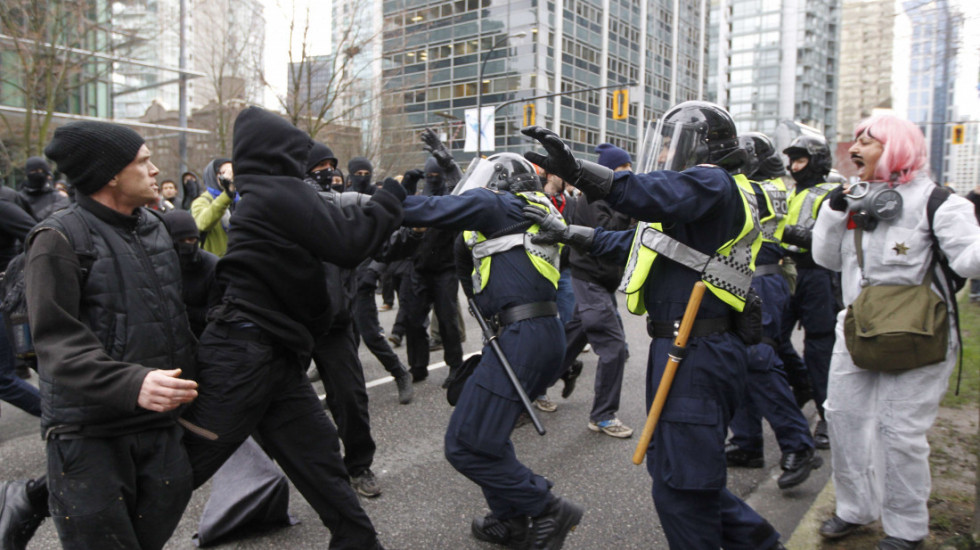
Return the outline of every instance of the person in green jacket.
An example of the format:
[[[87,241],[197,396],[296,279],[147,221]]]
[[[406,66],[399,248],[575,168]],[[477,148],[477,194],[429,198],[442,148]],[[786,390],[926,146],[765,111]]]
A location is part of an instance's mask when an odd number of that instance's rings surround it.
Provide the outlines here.
[[[220,257],[226,253],[228,239],[227,232],[231,214],[239,198],[233,183],[234,175],[231,160],[224,158],[216,158],[205,168],[203,176],[205,190],[191,203],[191,212],[197,226],[202,233],[201,245],[203,249]]]

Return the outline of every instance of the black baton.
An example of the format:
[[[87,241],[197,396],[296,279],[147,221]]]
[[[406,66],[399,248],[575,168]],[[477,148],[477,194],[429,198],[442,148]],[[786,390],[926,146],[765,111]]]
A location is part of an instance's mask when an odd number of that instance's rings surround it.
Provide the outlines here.
[[[517,393],[537,432],[541,435],[545,435],[546,431],[535,413],[531,402],[499,344],[497,340],[497,335],[491,330],[476,304],[472,298],[468,298],[469,308],[470,312],[477,320],[483,333],[484,339],[490,345],[501,364],[511,383]]]

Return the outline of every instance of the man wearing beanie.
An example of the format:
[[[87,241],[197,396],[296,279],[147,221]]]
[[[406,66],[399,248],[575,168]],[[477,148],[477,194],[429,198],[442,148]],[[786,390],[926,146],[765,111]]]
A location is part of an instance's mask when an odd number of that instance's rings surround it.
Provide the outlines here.
[[[234,174],[231,160],[226,158],[215,158],[204,170],[204,185],[205,189],[191,204],[191,212],[203,239],[201,245],[203,249],[220,257],[224,255],[227,248],[227,234],[233,207],[239,198],[234,186]]]
[[[614,171],[632,170],[632,160],[628,152],[614,145],[607,143],[603,143],[596,146],[596,152],[598,156],[597,163]]]
[[[224,289],[222,302],[209,312],[209,323],[201,338],[197,358],[200,395],[183,417],[201,429],[184,436],[197,486],[206,481],[252,432],[257,432],[273,457],[331,531],[330,549],[370,550],[383,548],[351,485],[340,453],[337,431],[325,413],[305,374],[316,335],[324,333],[329,324],[331,307],[326,289],[323,261],[350,269],[377,250],[401,221],[404,192],[397,183],[383,187],[364,206],[341,208],[324,200],[302,179],[312,142],[307,135],[276,114],[254,107],[242,111],[236,119],[233,136],[233,155],[237,186],[242,198],[230,223],[228,248],[217,267],[218,285]]]
[[[41,222],[27,238],[26,293],[38,363],[42,404],[41,430],[47,446],[50,509],[63,548],[162,548],[178,523],[192,491],[192,473],[177,422],[177,408],[197,397],[197,384],[180,376],[194,365],[192,336],[181,297],[180,265],[167,230],[157,216],[140,207],[153,197],[152,184],[158,171],[142,138],[130,129],[110,123],[85,121],[58,127],[45,152],[78,190],[76,203]],[[2,516],[23,518],[14,528],[22,528],[19,540],[0,532],[5,547],[22,548],[38,524],[47,498],[41,482],[25,485],[26,497],[10,501],[10,483]],[[69,242],[74,237],[87,234],[88,243]],[[145,479],[162,480],[148,485]],[[88,250],[83,257],[74,251]]]
[[[51,169],[42,157],[31,157],[26,162],[25,169],[26,177],[18,196],[18,202],[22,208],[34,217],[39,222],[55,211],[65,208],[71,203],[68,197],[58,193],[52,184]]]
[[[364,194],[373,194],[377,187],[372,185],[373,169],[372,163],[366,157],[354,157],[348,161],[349,182],[345,191],[352,191]]]

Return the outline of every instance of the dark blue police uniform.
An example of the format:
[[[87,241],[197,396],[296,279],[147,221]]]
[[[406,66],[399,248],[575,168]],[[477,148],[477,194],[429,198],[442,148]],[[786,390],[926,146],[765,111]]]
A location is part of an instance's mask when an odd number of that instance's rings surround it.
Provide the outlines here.
[[[510,435],[523,407],[492,349],[485,345],[480,364],[466,383],[450,420],[445,439],[445,455],[454,468],[481,487],[493,515],[501,519],[540,515],[552,498],[549,481],[533,472],[517,459]],[[457,196],[408,197],[404,203],[404,225],[478,231],[488,236],[525,221],[521,209],[527,204],[515,194],[476,189]],[[528,395],[539,395],[558,377],[565,345],[564,329],[557,315],[522,320],[501,327],[498,341]],[[493,256],[489,280],[475,299],[485,317],[490,318],[506,308],[534,302],[555,302],[556,287],[536,270],[523,247],[516,247]]]
[[[678,370],[648,452],[647,467],[653,481],[652,495],[662,526],[672,549],[766,549],[777,544],[779,535],[768,522],[726,488],[725,440],[729,423],[744,391],[748,356],[745,344],[732,332],[719,332],[689,339],[687,355]],[[735,181],[722,168],[700,166],[681,172],[660,171],[643,174],[618,172],[606,200],[615,209],[640,220],[662,223],[666,234],[710,256],[742,227],[745,214]],[[671,260],[661,259],[653,263],[644,285],[644,303],[652,321],[672,322],[682,317],[692,289],[700,274]],[[666,365],[673,338],[653,338],[650,345],[647,375],[647,407],[651,403]],[[592,251],[594,255],[612,254],[624,263],[634,232],[609,232],[596,229]],[[697,319],[714,319],[728,316],[733,309],[711,293],[705,293]]]

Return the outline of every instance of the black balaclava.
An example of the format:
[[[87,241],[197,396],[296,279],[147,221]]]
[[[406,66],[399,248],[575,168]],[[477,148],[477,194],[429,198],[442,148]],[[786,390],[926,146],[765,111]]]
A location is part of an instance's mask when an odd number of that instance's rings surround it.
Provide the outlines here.
[[[438,196],[446,194],[447,188],[445,177],[445,172],[434,157],[430,157],[426,162],[424,166],[424,172],[425,184],[423,190],[423,195],[428,196]]]
[[[182,210],[174,210],[164,215],[163,219],[169,231],[180,260],[182,271],[191,268],[199,264],[202,259],[201,249],[197,242],[191,243],[181,242],[187,238],[196,237],[200,235],[193,217],[189,212]]]
[[[364,194],[371,194],[373,190],[371,183],[373,172],[373,167],[371,163],[367,158],[361,157],[354,157],[348,163],[348,173],[349,171],[348,181],[350,186],[349,191],[353,191]],[[366,170],[371,174],[364,176],[355,175],[355,171]]]
[[[51,178],[51,171],[49,165],[40,157],[30,157],[26,162],[25,166],[27,179],[26,181],[25,190],[29,192],[39,192],[44,190],[49,185]]]

